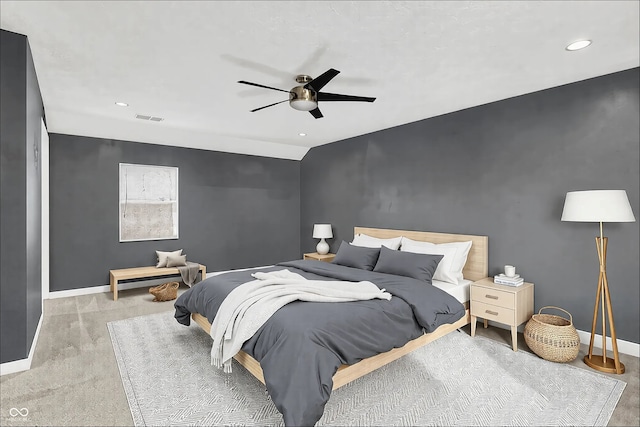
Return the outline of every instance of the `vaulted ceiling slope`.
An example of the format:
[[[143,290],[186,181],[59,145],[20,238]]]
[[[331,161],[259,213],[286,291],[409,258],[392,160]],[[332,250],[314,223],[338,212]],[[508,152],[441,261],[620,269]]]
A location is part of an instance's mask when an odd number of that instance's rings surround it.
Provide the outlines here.
[[[311,147],[475,106],[639,66],[639,7],[637,1],[325,1],[314,2],[228,1],[0,1],[1,28],[29,36],[50,132],[108,138],[300,160]],[[296,86],[295,75],[305,73],[314,78],[332,67],[342,72],[322,89],[327,92],[376,97],[376,102],[326,102],[319,105],[325,117],[315,120],[308,112],[292,110],[286,102],[257,112],[249,110],[287,99],[287,93],[238,84],[239,79],[288,90]],[[592,46],[570,53],[564,47],[578,39],[593,39]],[[136,114],[164,118],[159,122],[136,119]],[[115,106],[115,102],[129,103],[128,107]]]

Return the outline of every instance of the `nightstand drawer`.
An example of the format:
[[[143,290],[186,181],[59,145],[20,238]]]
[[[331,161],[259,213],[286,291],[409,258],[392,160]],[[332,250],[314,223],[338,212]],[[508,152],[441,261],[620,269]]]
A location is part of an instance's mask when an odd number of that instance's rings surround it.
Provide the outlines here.
[[[492,289],[479,286],[471,286],[471,291],[470,298],[473,303],[480,302],[506,308],[513,309],[515,308],[515,293],[504,291],[496,289]]]
[[[515,323],[515,310],[483,303],[473,299],[471,306],[471,315],[474,316],[489,320],[493,320],[503,324],[514,325]]]

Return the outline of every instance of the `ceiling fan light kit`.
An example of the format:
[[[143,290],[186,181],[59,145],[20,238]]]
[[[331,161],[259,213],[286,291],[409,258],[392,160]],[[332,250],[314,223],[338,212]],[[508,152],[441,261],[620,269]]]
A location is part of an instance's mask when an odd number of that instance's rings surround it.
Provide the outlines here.
[[[297,110],[302,111],[309,111],[314,110],[317,106],[317,96],[315,92],[310,89],[306,89],[302,86],[298,86],[293,88],[290,92],[290,97],[289,102],[291,107]]]
[[[290,106],[299,111],[308,111],[316,119],[324,117],[318,107],[318,101],[345,101],[368,102],[373,102],[376,98],[321,92],[319,91],[340,72],[334,69],[330,69],[313,80],[309,75],[302,74],[295,77],[296,82],[302,84],[293,88],[289,91],[246,81],[238,81],[238,83],[289,93],[289,99],[271,104],[251,110],[252,113],[269,107],[289,101]]]

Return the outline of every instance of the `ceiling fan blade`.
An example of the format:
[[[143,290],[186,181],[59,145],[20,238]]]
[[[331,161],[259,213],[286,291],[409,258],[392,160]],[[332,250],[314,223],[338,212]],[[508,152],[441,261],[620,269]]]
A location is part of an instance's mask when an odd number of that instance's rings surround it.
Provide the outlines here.
[[[314,110],[309,111],[311,115],[312,115],[317,119],[322,118],[323,116],[323,115],[319,109],[319,108],[316,107]]]
[[[244,81],[238,81],[238,83],[254,86],[270,89],[283,92],[289,93],[290,91],[280,89],[255,83]]]
[[[330,69],[308,83],[304,87],[307,89],[312,89],[318,92],[323,87],[338,74],[341,72],[334,69]]]
[[[317,101],[355,101],[370,102],[374,102],[376,98],[347,95],[322,92],[317,92]]]
[[[270,107],[284,102],[288,102],[289,101],[288,99],[283,101],[282,101],[271,104],[261,107],[252,110],[249,112],[254,112]]]

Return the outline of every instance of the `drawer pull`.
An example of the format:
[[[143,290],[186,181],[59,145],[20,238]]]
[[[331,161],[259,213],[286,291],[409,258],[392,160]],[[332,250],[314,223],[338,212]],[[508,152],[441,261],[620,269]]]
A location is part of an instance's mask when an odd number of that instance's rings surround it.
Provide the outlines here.
[[[485,297],[489,299],[491,299],[498,300],[499,298],[498,296],[490,295],[491,294],[486,294]]]
[[[492,315],[496,315],[496,316],[500,313],[488,310],[485,310],[486,313]]]

